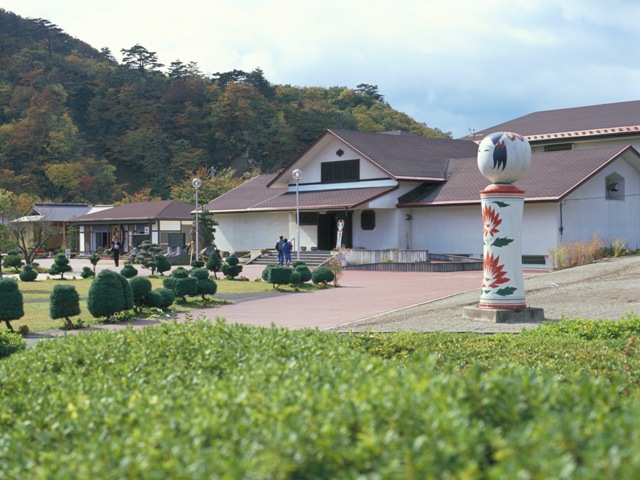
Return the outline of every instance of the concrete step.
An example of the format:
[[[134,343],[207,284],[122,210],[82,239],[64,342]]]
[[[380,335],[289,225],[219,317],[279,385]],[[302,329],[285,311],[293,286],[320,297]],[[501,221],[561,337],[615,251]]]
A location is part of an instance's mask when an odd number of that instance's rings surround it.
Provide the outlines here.
[[[300,253],[300,260],[310,267],[316,267],[322,264],[332,256],[331,252],[327,251],[305,251]],[[277,264],[277,252],[274,250],[269,250],[264,254],[247,263],[254,265],[262,265]],[[297,261],[297,252],[292,252],[292,261]]]

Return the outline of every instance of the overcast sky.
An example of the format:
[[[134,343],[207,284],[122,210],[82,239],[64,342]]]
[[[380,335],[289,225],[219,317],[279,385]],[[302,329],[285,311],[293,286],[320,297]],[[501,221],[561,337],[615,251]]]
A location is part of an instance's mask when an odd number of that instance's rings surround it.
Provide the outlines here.
[[[270,83],[300,86],[341,86],[353,88],[362,83],[375,85],[391,106],[432,127],[460,136],[536,111],[640,99],[640,2],[633,0],[359,0],[325,0],[318,2],[299,0],[184,0],[171,2],[159,0],[0,0],[0,7],[26,18],[43,18],[98,49],[108,47],[119,61],[122,57],[120,50],[139,44],[156,53],[160,62],[168,66],[172,61],[196,62],[205,75],[237,69],[248,71],[260,67]]]

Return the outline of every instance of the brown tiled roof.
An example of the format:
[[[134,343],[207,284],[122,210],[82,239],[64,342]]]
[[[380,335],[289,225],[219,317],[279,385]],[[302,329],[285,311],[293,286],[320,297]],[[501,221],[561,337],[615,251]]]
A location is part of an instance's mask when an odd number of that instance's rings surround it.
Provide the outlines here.
[[[568,140],[581,137],[640,134],[640,100],[580,107],[535,112],[483,130],[475,133],[474,139],[480,140],[490,133],[502,131],[510,131],[526,136],[529,141],[536,141],[566,139]]]
[[[216,212],[235,212],[289,210],[296,209],[296,197],[295,192],[289,192],[284,188],[266,188],[273,179],[275,174],[258,176],[208,203],[204,208]],[[351,208],[376,198],[396,188],[397,187],[374,187],[306,192],[299,192],[298,200],[300,209]]]
[[[127,204],[94,213],[73,218],[73,223],[89,223],[119,221],[143,221],[166,220],[188,220],[192,218],[191,212],[195,210],[195,206],[187,203],[175,200],[165,200],[161,201],[142,202]]]
[[[283,171],[280,175],[290,175],[289,169],[313,147],[328,135],[338,138],[359,153],[361,157],[367,159],[387,173],[390,177],[400,180],[442,180],[447,167],[447,161],[451,158],[458,158],[475,154],[477,146],[473,141],[423,137],[403,132],[376,133],[328,129]],[[278,176],[271,180],[274,184]]]
[[[525,191],[525,201],[556,201],[562,199],[626,151],[630,150],[639,155],[637,151],[631,147],[614,146],[602,148],[572,150],[533,154],[531,165],[524,178],[516,182],[517,186]],[[437,187],[422,199],[398,205],[403,207],[428,206],[452,204],[480,203],[479,192],[491,183],[479,172],[477,165],[477,157],[453,160],[450,163],[449,178],[447,182]]]

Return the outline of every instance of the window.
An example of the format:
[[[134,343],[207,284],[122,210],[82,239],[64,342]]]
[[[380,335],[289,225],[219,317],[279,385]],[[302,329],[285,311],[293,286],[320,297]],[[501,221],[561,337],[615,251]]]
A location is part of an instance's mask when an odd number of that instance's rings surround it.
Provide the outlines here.
[[[349,160],[333,162],[326,162],[321,164],[321,183],[336,183],[358,181],[360,177],[359,164],[359,160]]]
[[[318,224],[318,213],[316,212],[300,212],[299,216],[300,224],[301,225],[312,225],[314,226]]]
[[[612,200],[624,200],[625,194],[625,186],[624,177],[616,173],[614,173],[606,177],[605,182],[606,187],[605,198]]]
[[[548,145],[544,146],[544,152],[563,151],[568,150],[572,150],[572,144],[570,143],[563,143],[565,144],[560,144]]]
[[[375,210],[363,210],[361,214],[361,230],[375,230]]]

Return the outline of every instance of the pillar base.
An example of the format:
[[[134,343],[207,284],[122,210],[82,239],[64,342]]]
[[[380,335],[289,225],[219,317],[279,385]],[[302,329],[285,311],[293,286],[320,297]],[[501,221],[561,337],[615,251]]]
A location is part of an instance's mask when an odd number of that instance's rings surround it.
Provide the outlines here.
[[[534,308],[528,307],[521,309],[507,309],[481,308],[477,307],[463,307],[463,318],[496,323],[502,323],[537,322],[541,322],[545,320],[544,316],[544,312],[542,308]]]

